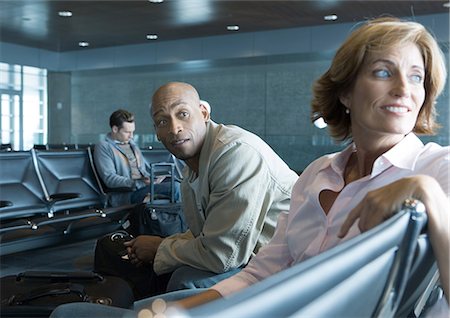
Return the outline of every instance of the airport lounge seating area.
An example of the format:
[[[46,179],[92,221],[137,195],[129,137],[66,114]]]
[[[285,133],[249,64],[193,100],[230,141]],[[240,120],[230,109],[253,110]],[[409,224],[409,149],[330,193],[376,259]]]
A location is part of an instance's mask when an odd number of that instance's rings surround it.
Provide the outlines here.
[[[0,178],[0,226],[1,255],[9,254],[44,247],[70,243],[97,237],[121,228],[132,208],[133,204],[115,207],[108,206],[108,195],[115,191],[127,191],[127,189],[107,189],[96,173],[93,157],[93,146],[82,149],[42,150],[33,149],[26,151],[0,151],[0,163],[2,167]],[[162,162],[167,162],[174,159],[167,150],[143,150],[144,155],[149,163]]]

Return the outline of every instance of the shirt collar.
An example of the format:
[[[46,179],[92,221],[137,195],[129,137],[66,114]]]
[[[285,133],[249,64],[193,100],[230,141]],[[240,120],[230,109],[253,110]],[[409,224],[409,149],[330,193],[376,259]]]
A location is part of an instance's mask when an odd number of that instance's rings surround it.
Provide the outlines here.
[[[206,132],[204,140],[200,151],[199,160],[199,173],[195,173],[194,174],[195,179],[196,178],[198,174],[200,174],[200,170],[208,165],[209,158],[211,154],[211,147],[213,146],[216,136],[217,138],[217,134],[216,130],[220,126],[214,122],[210,119],[210,120],[206,122]],[[189,170],[191,170],[190,167]]]
[[[118,140],[113,140],[114,142],[115,143],[119,145],[125,145],[130,143],[120,141]]]
[[[424,146],[421,140],[413,133],[408,133],[399,143],[382,155],[375,161],[373,170],[372,171],[373,175],[377,169],[377,165],[383,162],[387,162],[396,167],[403,169],[412,170],[414,169],[419,155],[421,150]]]
[[[343,175],[348,160],[351,154],[356,151],[356,149],[354,143],[348,145],[344,150],[336,154],[333,159],[332,159],[330,164],[333,171],[337,173],[339,175]]]
[[[409,133],[399,143],[375,160],[374,165],[372,168],[371,179],[382,172],[392,165],[402,169],[414,170],[420,151],[424,146],[421,140],[413,133]],[[343,175],[348,160],[351,154],[357,150],[353,142],[342,151],[334,155],[331,162],[325,163],[321,170],[331,167],[332,170],[339,175]]]
[[[127,143],[121,141],[117,140],[113,138],[111,132],[110,132],[108,133],[107,134],[106,139],[111,141],[112,142],[117,145],[123,145],[127,144]],[[128,143],[129,145],[130,144],[131,145],[133,140],[131,139]]]

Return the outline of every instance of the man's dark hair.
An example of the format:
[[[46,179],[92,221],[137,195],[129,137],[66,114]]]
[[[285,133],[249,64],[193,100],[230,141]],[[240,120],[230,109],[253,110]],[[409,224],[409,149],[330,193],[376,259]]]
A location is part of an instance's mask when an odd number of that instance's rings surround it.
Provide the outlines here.
[[[111,114],[109,122],[111,128],[116,125],[119,129],[122,128],[123,123],[126,122],[132,123],[135,121],[134,116],[135,115],[123,109],[119,109],[117,110]]]

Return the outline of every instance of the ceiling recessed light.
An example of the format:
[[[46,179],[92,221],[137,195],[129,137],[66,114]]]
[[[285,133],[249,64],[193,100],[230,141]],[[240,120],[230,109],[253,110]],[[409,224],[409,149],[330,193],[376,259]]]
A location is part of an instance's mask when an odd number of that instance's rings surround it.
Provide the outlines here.
[[[72,16],[72,12],[70,11],[59,11],[58,14],[59,16],[64,17],[70,17]]]
[[[227,30],[232,31],[237,31],[239,30],[239,26],[237,25],[228,25],[227,28]]]
[[[154,40],[158,39],[158,35],[154,34],[150,34],[146,35],[146,38],[149,40]]]
[[[165,0],[148,0],[149,2],[154,3],[161,3]]]
[[[83,41],[81,41],[77,44],[81,47],[88,47],[89,46],[89,42]]]
[[[334,21],[338,19],[337,15],[333,14],[329,15],[324,16],[324,20],[327,21]]]
[[[450,2],[447,2],[443,4],[444,7],[449,8],[450,8]]]

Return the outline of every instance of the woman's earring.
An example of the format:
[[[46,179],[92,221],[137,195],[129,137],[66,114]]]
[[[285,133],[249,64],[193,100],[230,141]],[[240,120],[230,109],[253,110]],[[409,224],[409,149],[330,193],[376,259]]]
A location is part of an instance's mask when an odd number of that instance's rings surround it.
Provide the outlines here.
[[[350,110],[347,108],[346,107],[345,112],[346,114],[350,114]]]

